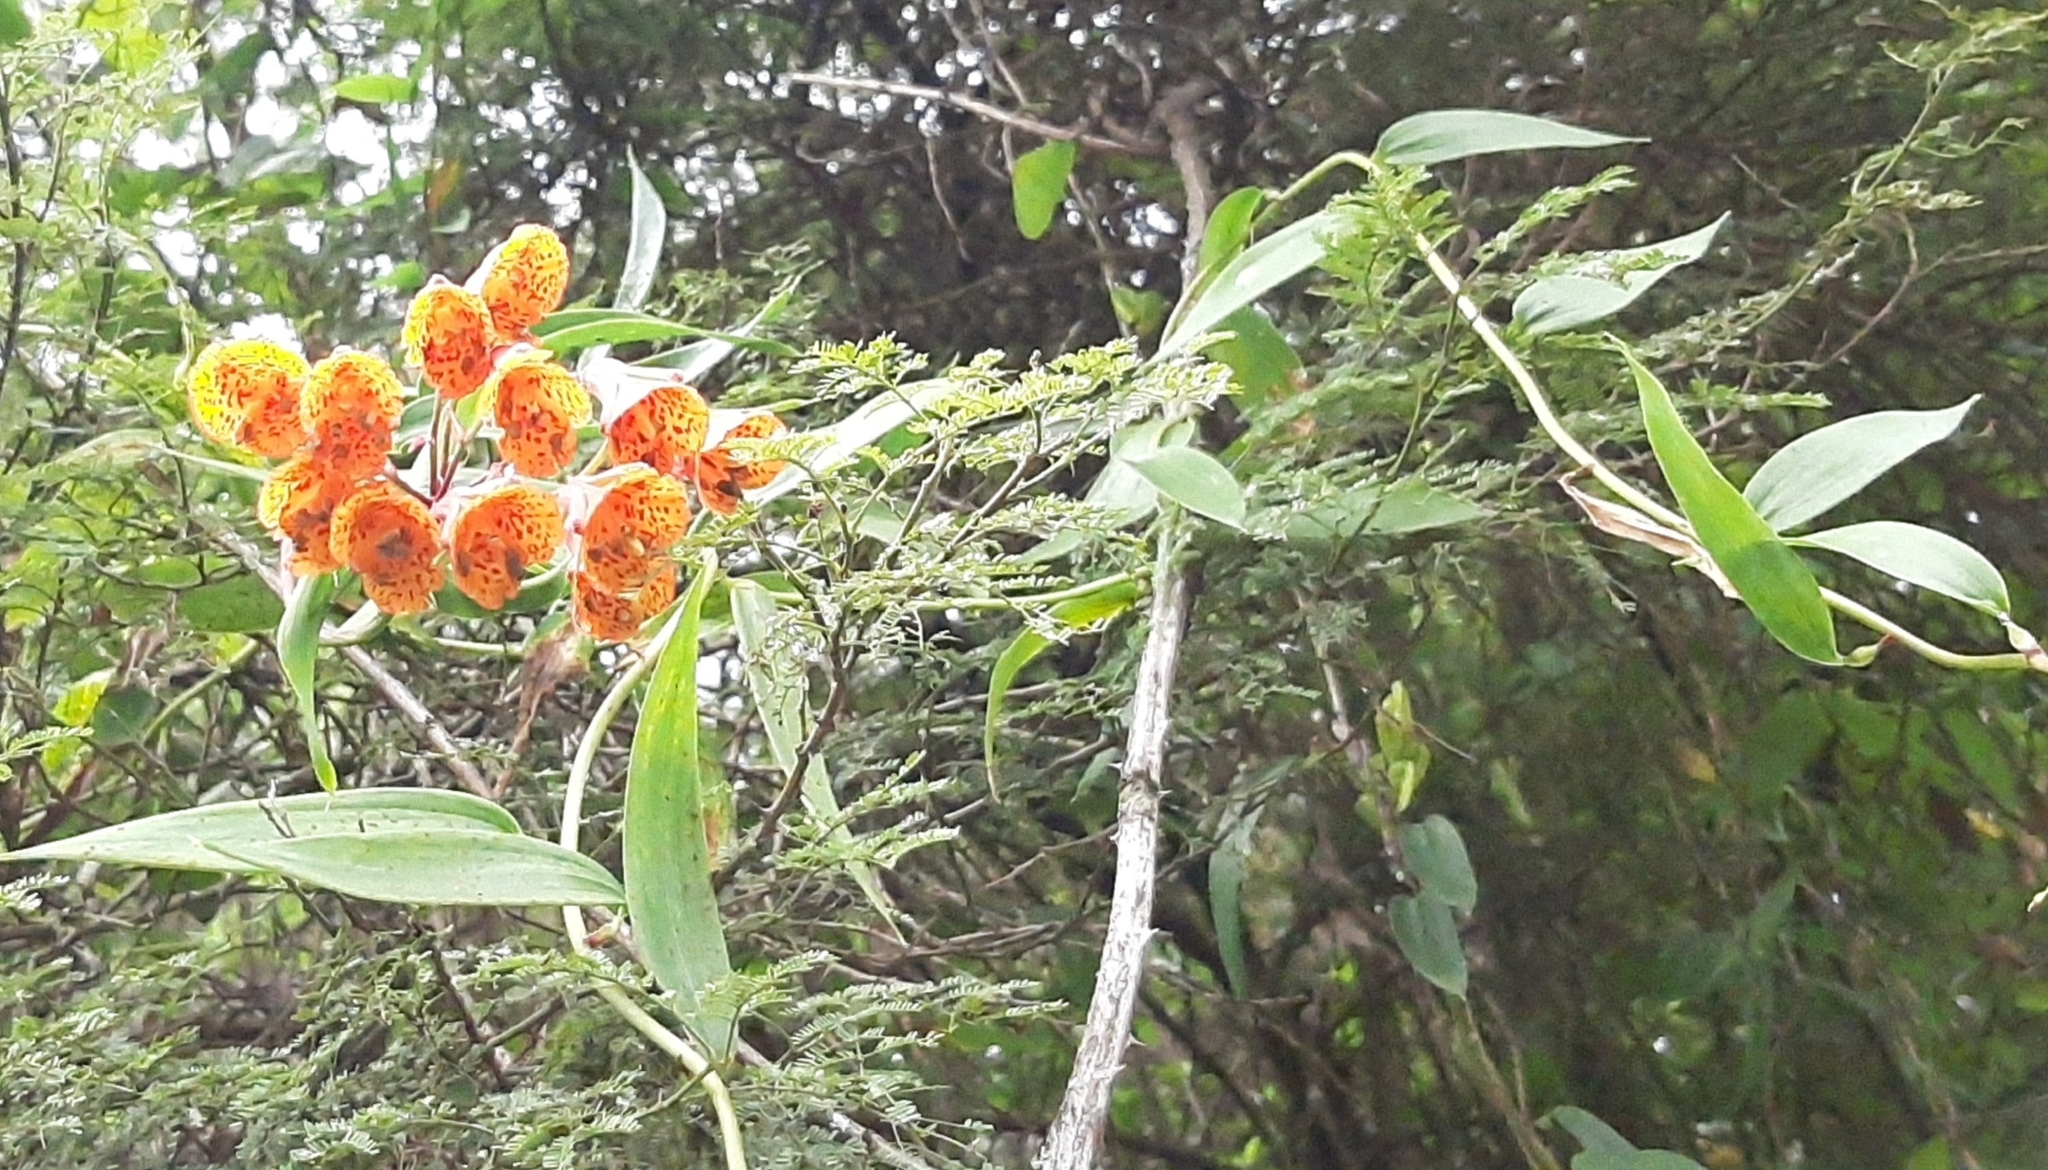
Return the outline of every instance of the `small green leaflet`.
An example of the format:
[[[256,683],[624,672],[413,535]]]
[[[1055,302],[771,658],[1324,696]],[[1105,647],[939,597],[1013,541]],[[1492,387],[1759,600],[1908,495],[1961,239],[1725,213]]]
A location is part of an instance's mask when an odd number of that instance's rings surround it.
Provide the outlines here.
[[[1426,892],[1416,896],[1398,895],[1389,903],[1389,915],[1398,947],[1417,972],[1440,989],[1462,998],[1466,993],[1468,982],[1468,966],[1451,908],[1439,898]]]
[[[335,98],[365,105],[409,104],[419,96],[418,83],[409,77],[393,75],[360,75],[341,80],[335,87]]]
[[[1475,909],[1479,889],[1464,843],[1455,825],[1443,816],[1433,814],[1420,823],[1404,825],[1399,833],[1407,866],[1424,892],[1435,896],[1453,908],[1469,915]]]
[[[984,731],[984,764],[991,795],[999,799],[997,742],[1005,700],[1019,673],[1054,643],[1036,631],[1028,629],[1019,633],[1001,652],[990,674]],[[1106,579],[1082,595],[1059,602],[1048,609],[1051,616],[1069,630],[1080,630],[1114,618],[1128,609],[1138,597],[1138,585],[1126,577]]]
[[[275,628],[283,617],[283,607],[268,584],[255,574],[242,574],[181,591],[177,598],[177,612],[185,628],[204,633],[252,633]]]
[[[1382,162],[1393,166],[1430,165],[1491,153],[1555,148],[1586,149],[1648,141],[1642,138],[1620,136],[1575,127],[1523,114],[1497,110],[1455,109],[1420,113],[1400,120],[1383,133],[1374,153]]]
[[[26,15],[19,0],[0,0],[0,46],[18,44],[33,34],[33,24]]]
[[[1622,350],[1638,388],[1646,427],[1656,459],[1702,547],[1769,633],[1794,654],[1825,664],[1840,664],[1831,615],[1810,570],[1718,471],[1683,422],[1669,396],[1653,374],[1624,346]]]
[[[1125,462],[1163,495],[1191,511],[1234,528],[1242,528],[1246,512],[1243,490],[1225,466],[1208,453],[1190,446],[1164,446],[1137,458],[1123,457]]]
[[[1012,179],[1013,202],[1016,224],[1025,238],[1035,240],[1044,235],[1065,196],[1067,183],[1076,158],[1077,148],[1072,140],[1057,140],[1045,144],[1016,159]]]

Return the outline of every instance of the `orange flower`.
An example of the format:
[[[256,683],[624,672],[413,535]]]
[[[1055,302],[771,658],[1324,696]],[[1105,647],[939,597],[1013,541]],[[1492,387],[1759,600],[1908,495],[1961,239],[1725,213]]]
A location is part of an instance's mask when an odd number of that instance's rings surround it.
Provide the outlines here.
[[[258,518],[269,531],[291,542],[290,569],[299,576],[312,576],[336,570],[341,565],[332,552],[330,540],[333,514],[348,494],[353,481],[336,475],[308,454],[302,454],[276,469],[262,487],[258,501]]]
[[[403,328],[403,342],[410,362],[422,370],[426,382],[446,399],[462,399],[479,388],[490,375],[498,342],[487,305],[480,296],[437,275],[414,297]]]
[[[692,459],[701,451],[709,429],[709,410],[701,396],[692,388],[679,382],[653,389],[607,426],[612,462],[619,464],[642,462],[667,475],[684,475]]]
[[[734,514],[742,498],[741,491],[762,488],[778,476],[786,465],[783,460],[740,461],[741,457],[728,446],[733,439],[771,439],[786,433],[787,426],[774,414],[762,413],[744,419],[723,436],[717,446],[696,458],[693,477],[698,487],[700,500],[708,508],[723,515]]]
[[[576,455],[578,427],[589,418],[590,400],[580,381],[566,369],[549,361],[545,351],[527,350],[503,361],[487,386],[495,400],[495,417],[503,433],[499,450],[520,474],[538,478],[552,477],[564,470]]]
[[[691,515],[683,485],[643,467],[627,467],[615,485],[599,499],[582,526],[582,571],[602,589],[616,594],[642,585],[662,571],[666,563],[660,558],[686,533]]]
[[[196,426],[210,439],[268,458],[288,458],[305,440],[299,412],[299,391],[308,371],[304,358],[276,344],[258,340],[215,342],[202,351],[188,372],[187,389],[191,416]]]
[[[376,475],[385,467],[397,420],[403,407],[404,389],[396,374],[384,360],[366,352],[342,349],[315,365],[307,379],[302,406],[303,419],[312,437],[312,455],[335,475],[352,481]]]
[[[673,602],[677,589],[677,573],[673,563],[638,589],[624,594],[606,591],[586,573],[572,573],[572,590],[575,619],[580,627],[601,641],[624,642],[633,639],[646,622]]]
[[[480,290],[499,336],[508,339],[519,337],[560,305],[568,283],[569,262],[563,243],[553,230],[537,224],[522,224],[480,265]]]
[[[461,591],[486,609],[499,610],[519,593],[527,568],[551,559],[565,538],[564,510],[553,494],[522,483],[496,489],[469,506],[455,522],[450,544],[455,583]]]
[[[445,574],[437,562],[441,544],[427,506],[398,484],[386,480],[374,483],[347,497],[333,513],[331,545],[342,562],[362,575],[365,593],[379,608],[392,615],[415,614],[429,607],[434,592],[442,586]]]

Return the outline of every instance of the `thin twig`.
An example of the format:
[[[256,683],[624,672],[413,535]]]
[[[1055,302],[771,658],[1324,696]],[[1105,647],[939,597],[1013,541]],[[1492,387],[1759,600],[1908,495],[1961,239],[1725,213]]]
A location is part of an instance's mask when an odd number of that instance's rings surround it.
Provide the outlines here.
[[[1065,127],[1041,121],[965,95],[932,87],[872,78],[838,77],[809,72],[795,72],[783,75],[784,82],[931,101],[954,107],[999,124],[1015,128],[1045,139],[1072,141],[1094,149],[1128,155],[1157,156],[1166,152],[1158,144],[1105,137],[1077,127]]]
[[[479,768],[464,755],[464,750],[442,722],[405,684],[388,670],[364,646],[343,647],[342,655],[369,679],[400,713],[415,724],[430,745],[445,758],[445,762],[463,788],[484,799],[492,799],[494,790]]]

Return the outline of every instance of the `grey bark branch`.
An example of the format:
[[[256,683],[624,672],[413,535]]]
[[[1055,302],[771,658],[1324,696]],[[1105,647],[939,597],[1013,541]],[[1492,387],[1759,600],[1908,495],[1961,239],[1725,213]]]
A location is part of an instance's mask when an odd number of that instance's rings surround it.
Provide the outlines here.
[[[1123,1066],[1151,936],[1161,787],[1171,723],[1170,706],[1191,599],[1189,579],[1180,565],[1180,523],[1170,515],[1159,530],[1146,641],[1141,656],[1123,762],[1115,834],[1117,858],[1107,930],[1086,1023],[1058,1112],[1033,1163],[1035,1170],[1092,1170],[1101,1152],[1115,1080]],[[1183,264],[1184,287],[1192,287],[1211,202],[1211,183],[1197,126],[1197,108],[1214,90],[1209,82],[1193,82],[1163,93],[1154,118],[1169,134],[1171,157],[1181,173],[1187,209]]]
[[[1150,940],[1161,784],[1170,722],[1170,703],[1190,601],[1189,583],[1178,565],[1174,524],[1162,531],[1149,612],[1149,628],[1142,654],[1122,772],[1115,834],[1117,861],[1106,937],[1084,1031],[1057,1115],[1033,1164],[1039,1170],[1084,1170],[1094,1165],[1101,1148],[1115,1079],[1122,1067]]]
[[[840,77],[808,72],[792,72],[782,79],[790,83],[924,100],[950,106],[999,124],[1012,127],[1042,138],[1072,141],[1096,149],[1126,155],[1156,155],[1158,151],[1155,143],[1107,137],[1075,127],[1058,126],[965,95],[933,87],[861,77]]]

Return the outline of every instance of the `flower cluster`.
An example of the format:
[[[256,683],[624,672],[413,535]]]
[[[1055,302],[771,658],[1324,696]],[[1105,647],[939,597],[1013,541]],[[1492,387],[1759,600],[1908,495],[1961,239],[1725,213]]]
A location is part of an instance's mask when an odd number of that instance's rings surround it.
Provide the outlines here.
[[[626,641],[677,596],[677,573],[671,552],[691,525],[690,488],[704,508],[730,515],[746,490],[764,485],[783,469],[779,461],[746,462],[730,441],[778,436],[784,425],[770,413],[745,417],[711,446],[711,412],[696,390],[662,373],[603,363],[612,373],[588,382],[556,361],[531,330],[560,305],[570,276],[566,250],[553,230],[525,224],[491,252],[464,285],[436,275],[416,294],[405,319],[401,349],[433,405],[419,456],[401,472],[391,459],[408,394],[398,372],[377,354],[342,348],[316,363],[270,341],[240,340],[210,344],[191,364],[186,387],[193,422],[208,439],[266,459],[281,460],[259,493],[258,518],[280,542],[289,569],[304,577],[346,569],[360,575],[367,598],[394,616],[425,611],[448,580],[479,607],[501,610],[527,587],[530,572],[555,564],[564,554],[574,614],[581,627],[601,640]],[[593,389],[605,404],[604,447],[589,469],[566,478],[591,418]],[[478,438],[493,440],[497,460],[481,470],[463,465]],[[456,409],[478,395],[477,410]]]

